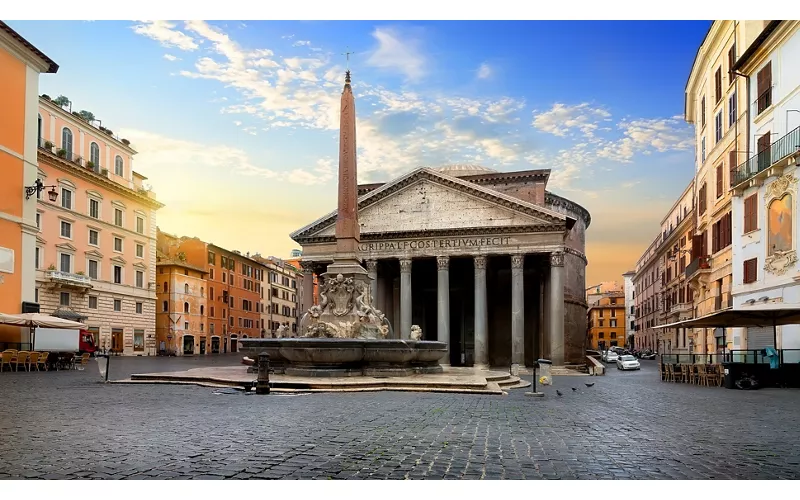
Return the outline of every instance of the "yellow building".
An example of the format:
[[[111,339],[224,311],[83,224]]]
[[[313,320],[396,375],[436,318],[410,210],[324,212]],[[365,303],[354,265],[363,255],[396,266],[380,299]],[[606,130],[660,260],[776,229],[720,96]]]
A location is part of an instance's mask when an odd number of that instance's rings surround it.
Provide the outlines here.
[[[35,254],[37,229],[36,218],[37,197],[35,189],[31,194],[26,192],[26,186],[35,186],[37,179],[37,135],[38,83],[40,73],[55,73],[58,67],[53,61],[0,20],[0,120],[0,171],[3,177],[0,183],[0,312],[12,314],[37,311],[35,292]],[[22,339],[20,328],[0,327],[0,347],[29,348],[25,345],[19,346],[19,342],[28,342],[27,333]]]
[[[589,349],[603,350],[613,346],[626,346],[625,330],[625,299],[624,292],[611,292],[597,300],[597,303],[590,306],[587,313],[588,317],[588,341]]]
[[[762,31],[766,21],[714,21],[698,50],[685,88],[685,121],[694,125],[696,138],[695,211],[695,229],[691,244],[690,260],[685,270],[685,277],[693,293],[693,310],[695,318],[732,306],[732,258],[731,171],[747,157],[747,92],[744,80],[730,70],[736,61]],[[695,353],[715,352],[715,340],[712,331],[698,329],[690,333],[689,343]]]

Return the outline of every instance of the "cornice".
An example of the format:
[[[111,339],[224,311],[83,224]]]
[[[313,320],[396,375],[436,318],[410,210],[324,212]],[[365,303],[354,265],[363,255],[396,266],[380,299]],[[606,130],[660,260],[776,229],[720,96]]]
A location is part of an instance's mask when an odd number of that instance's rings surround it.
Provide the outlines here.
[[[90,182],[101,185],[128,198],[141,203],[152,209],[157,210],[165,206],[164,204],[140,194],[136,191],[121,185],[101,175],[59,157],[55,154],[49,151],[38,148],[37,155],[39,161],[43,161],[55,167],[68,172]]]
[[[561,207],[574,212],[580,215],[584,221],[586,228],[588,228],[591,222],[591,217],[589,212],[585,208],[574,202],[568,199],[564,198],[549,191],[545,191],[545,203],[557,207]]]
[[[71,113],[65,110],[53,102],[39,96],[39,104],[44,106],[49,110],[59,113],[60,117],[85,133],[89,132],[92,135],[96,136],[97,140],[107,141],[108,140],[121,150],[128,153],[133,156],[138,153],[130,146],[126,145],[115,137],[104,132],[98,128],[83,120],[78,118]]]
[[[566,228],[565,224],[553,224],[549,225],[502,227],[478,227],[437,230],[402,231],[396,232],[365,233],[361,235],[361,241],[377,241],[387,239],[420,238],[430,238],[456,236],[473,236],[477,234],[509,234],[532,233],[563,233]],[[301,244],[324,243],[331,243],[337,241],[334,235],[329,236],[309,237],[303,238],[297,237],[296,241]],[[582,257],[581,253],[573,250],[569,253]]]
[[[578,257],[582,259],[584,261],[585,265],[588,265],[588,259],[585,253],[584,253],[580,251],[569,247],[565,247],[564,252]]]

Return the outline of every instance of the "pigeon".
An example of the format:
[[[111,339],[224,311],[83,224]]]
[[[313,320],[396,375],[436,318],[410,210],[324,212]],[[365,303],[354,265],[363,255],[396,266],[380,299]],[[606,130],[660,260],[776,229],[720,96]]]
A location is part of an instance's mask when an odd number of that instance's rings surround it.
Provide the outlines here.
[[[556,392],[558,396],[562,396],[563,394],[558,390],[556,390]]]
[[[578,389],[573,387],[572,390],[574,392],[578,391],[576,390]]]
[[[591,387],[596,384],[594,383],[585,383],[586,387]]]

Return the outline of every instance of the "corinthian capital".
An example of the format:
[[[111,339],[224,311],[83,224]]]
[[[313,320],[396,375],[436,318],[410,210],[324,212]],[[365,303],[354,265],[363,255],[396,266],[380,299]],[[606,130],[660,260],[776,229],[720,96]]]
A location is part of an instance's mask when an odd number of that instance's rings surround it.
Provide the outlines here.
[[[486,268],[486,264],[487,260],[485,256],[477,255],[479,256],[474,256],[474,265],[475,269],[483,270]]]
[[[314,263],[311,261],[301,261],[300,265],[304,274],[313,274],[314,270]]]
[[[557,251],[550,254],[550,263],[551,267],[564,267],[564,251]]]
[[[437,269],[440,270],[447,270],[449,265],[449,257],[445,256],[438,256],[437,259]]]
[[[375,260],[367,260],[366,263],[367,271],[370,273],[375,273],[377,270],[377,261]]]
[[[411,272],[412,264],[412,260],[410,259],[400,259],[400,265],[402,274],[403,273],[409,273]]]
[[[514,268],[522,269],[524,264],[524,255],[518,254],[511,256],[511,267]]]

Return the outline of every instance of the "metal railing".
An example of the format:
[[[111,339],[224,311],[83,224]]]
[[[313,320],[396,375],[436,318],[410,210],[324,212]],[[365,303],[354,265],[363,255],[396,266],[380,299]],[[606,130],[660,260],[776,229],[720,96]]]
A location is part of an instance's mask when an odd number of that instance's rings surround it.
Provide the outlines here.
[[[52,280],[63,282],[80,286],[91,287],[91,280],[88,276],[79,274],[64,272],[56,270],[48,270],[45,275]]]
[[[767,148],[750,157],[747,161],[739,165],[731,172],[732,186],[736,186],[742,183],[790,155],[800,151],[800,127],[797,127],[773,143]]]
[[[757,364],[769,364],[770,360],[763,349],[755,350],[734,350],[728,351],[723,354],[666,354],[660,355],[661,364],[707,364],[730,363]],[[800,349],[783,349],[777,351],[779,355],[780,364],[800,364]]]
[[[693,275],[700,269],[710,269],[710,258],[707,256],[703,256],[695,259],[687,265],[685,272],[685,277],[688,279]]]

